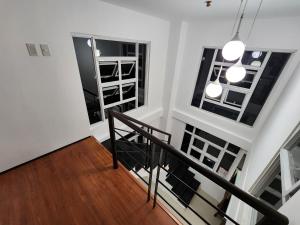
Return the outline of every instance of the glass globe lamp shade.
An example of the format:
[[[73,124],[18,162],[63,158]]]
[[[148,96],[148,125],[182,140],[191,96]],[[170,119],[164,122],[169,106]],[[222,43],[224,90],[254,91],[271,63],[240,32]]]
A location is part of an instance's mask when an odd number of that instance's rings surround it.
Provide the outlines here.
[[[226,79],[231,83],[236,83],[242,80],[243,80],[246,75],[246,70],[241,63],[240,59],[236,64],[232,65],[226,72]]]
[[[220,80],[215,80],[217,81],[214,81],[208,84],[205,91],[207,96],[212,97],[210,98],[215,98],[221,95],[222,93],[222,87],[219,81]]]
[[[231,41],[227,42],[224,46],[222,50],[222,54],[223,58],[229,61],[233,61],[241,57],[243,54],[245,50],[245,44],[239,39],[238,32]]]

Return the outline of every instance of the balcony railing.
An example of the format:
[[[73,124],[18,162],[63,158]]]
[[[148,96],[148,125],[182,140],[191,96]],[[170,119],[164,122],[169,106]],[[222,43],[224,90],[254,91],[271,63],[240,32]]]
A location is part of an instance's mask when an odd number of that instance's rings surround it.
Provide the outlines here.
[[[148,202],[151,198],[151,192],[153,195],[153,208],[157,204],[157,195],[188,224],[191,224],[188,218],[182,215],[163,195],[158,192],[159,184],[170,193],[176,197],[181,203],[198,217],[206,224],[210,224],[207,219],[193,208],[183,199],[160,180],[161,170],[163,170],[170,176],[180,182],[196,196],[203,200],[207,204],[214,209],[224,218],[234,224],[240,224],[218,207],[212,203],[205,197],[199,194],[195,188],[190,186],[190,185],[171,171],[166,166],[169,156],[176,157],[184,165],[192,168],[237,198],[253,208],[263,215],[263,217],[256,225],[285,225],[289,224],[288,218],[258,199],[254,197],[218,175],[193,161],[182,154],[172,146],[170,144],[171,138],[171,134],[168,133],[116,111],[109,111],[108,122],[109,120],[110,137],[111,149],[113,157],[113,166],[116,170],[118,166],[117,142],[127,144],[132,151],[139,152],[144,155],[143,160],[134,158],[129,152],[125,152],[132,160],[137,165],[149,174],[149,178],[147,182],[134,168],[132,170],[142,181],[146,183],[148,189],[147,198]],[[139,135],[144,141],[141,143],[136,143],[128,140],[128,134],[135,135]],[[114,124],[114,119],[118,120],[131,129],[131,130],[116,128]],[[157,168],[155,182],[152,181],[154,168],[155,166]],[[158,160],[155,161],[155,154],[159,154]],[[126,165],[126,161],[122,160],[126,167],[130,167],[130,165]],[[154,183],[154,191],[152,192],[152,183]],[[116,133],[119,137],[118,141],[116,138]],[[154,132],[160,137],[155,137]]]

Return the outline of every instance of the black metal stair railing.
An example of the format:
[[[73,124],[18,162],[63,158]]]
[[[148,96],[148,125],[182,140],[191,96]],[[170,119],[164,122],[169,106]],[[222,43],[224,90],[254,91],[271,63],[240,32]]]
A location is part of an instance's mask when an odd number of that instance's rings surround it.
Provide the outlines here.
[[[167,176],[181,183],[179,184],[193,194],[201,199],[207,204],[218,212],[218,214],[233,224],[240,224],[203,196],[198,193],[196,189],[189,184],[185,179],[166,167],[168,163],[168,157],[174,157],[183,163],[184,167],[191,167],[198,172],[219,186],[256,210],[264,216],[256,225],[285,225],[289,224],[288,218],[264,203],[213,172],[205,168],[183,155],[172,146],[170,144],[171,138],[171,134],[144,123],[128,116],[118,112],[110,110],[108,114],[108,118],[110,134],[110,141],[113,158],[113,166],[116,170],[118,167],[117,143],[123,143],[127,145],[135,152],[141,152],[144,156],[145,161],[143,162],[136,160],[129,152],[125,152],[133,161],[137,165],[141,168],[144,168],[149,175],[148,181],[139,175],[138,171],[132,170],[140,179],[146,183],[148,188],[147,201],[150,201],[152,188],[153,170],[155,166],[157,167],[156,178],[154,182],[153,203],[153,207],[156,207],[157,197],[158,196],[183,219],[186,223],[191,224],[188,218],[186,218],[169,202],[158,192],[159,185],[173,195],[187,208],[202,220],[206,224],[210,224],[206,218],[190,206],[182,196],[175,190],[171,189],[168,187],[160,180],[161,170],[163,170],[169,175]],[[137,135],[145,139],[145,142],[139,143],[128,141],[124,133]],[[124,129],[116,128],[114,124],[114,119],[116,119],[124,124],[132,130],[129,131]],[[164,137],[163,139],[157,137],[152,133],[155,132]],[[158,160],[154,163],[155,153],[159,154]],[[126,160],[122,160],[122,163],[127,164]],[[116,138],[116,133],[119,137],[118,141]],[[157,146],[158,151],[152,146]],[[141,151],[142,148],[146,151]]]

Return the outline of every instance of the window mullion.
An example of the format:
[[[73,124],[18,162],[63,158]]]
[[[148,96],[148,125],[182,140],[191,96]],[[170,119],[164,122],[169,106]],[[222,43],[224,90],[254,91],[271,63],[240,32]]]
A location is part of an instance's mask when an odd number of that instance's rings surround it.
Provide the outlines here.
[[[135,72],[135,76],[136,80],[135,85],[136,86],[135,89],[135,94],[137,101],[136,99],[135,105],[137,109],[138,105],[139,95],[138,85],[139,65],[138,66],[139,60],[139,45],[140,44],[136,43],[136,55],[135,68],[136,68]]]
[[[292,177],[290,169],[290,162],[288,150],[287,150],[283,148],[283,149],[280,150],[280,162],[281,170],[282,188],[282,200],[284,204],[286,202],[288,198],[287,198],[289,193],[288,190],[291,189],[292,185]]]
[[[121,60],[119,60],[121,59],[117,60],[118,64],[118,68],[119,82],[118,86],[119,86],[120,102],[121,104],[123,101],[123,96],[122,81],[122,73],[121,64]]]
[[[200,160],[201,165],[205,165],[202,163],[204,158],[206,155],[207,154],[205,154],[207,150],[209,144],[205,141],[204,144],[203,151],[201,155]]]
[[[96,42],[94,38],[91,38],[93,56],[95,68],[96,73],[96,77],[98,92],[98,98],[100,106],[101,112],[101,120],[104,121],[105,119],[104,103],[103,92],[101,80],[101,76],[99,66],[99,62],[96,55]]]
[[[221,160],[222,160],[225,153],[225,149],[228,147],[229,143],[227,142],[225,145],[224,149],[223,147],[219,155],[217,163],[216,163],[214,171],[217,173],[217,170],[220,164]]]
[[[195,136],[193,135],[195,134],[192,134],[189,146],[186,154],[190,157],[191,148],[192,148]]]

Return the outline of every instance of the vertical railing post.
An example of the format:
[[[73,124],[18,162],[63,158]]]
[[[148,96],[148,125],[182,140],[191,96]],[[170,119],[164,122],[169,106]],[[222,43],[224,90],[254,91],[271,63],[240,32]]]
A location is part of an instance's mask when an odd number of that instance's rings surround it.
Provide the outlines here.
[[[150,151],[149,144],[150,143],[148,138],[146,138],[146,142],[147,146],[145,150],[146,154],[145,155],[145,166],[144,164],[145,170],[149,165],[149,161],[148,152]],[[149,133],[149,128],[147,128],[147,132]],[[142,129],[144,129],[143,126]]]
[[[153,208],[155,208],[157,199],[157,193],[159,181],[160,173],[160,168],[162,165],[163,156],[164,150],[162,149],[160,149],[160,154],[159,161],[157,167],[157,171],[155,185],[154,195]]]
[[[167,156],[168,154],[166,150],[164,153],[164,158],[163,163],[165,167],[167,164]],[[171,135],[168,135],[168,139],[167,142],[170,146],[171,140]]]
[[[170,144],[171,142],[171,135],[168,135],[168,138],[167,143]]]
[[[109,128],[110,136],[111,148],[113,159],[113,168],[116,169],[118,168],[117,156],[116,149],[116,144],[115,131],[113,113],[110,109],[108,112],[108,118]]]
[[[151,194],[152,181],[153,171],[153,167],[154,151],[153,153],[154,149],[152,146],[152,142],[147,138],[147,149],[148,149],[147,153],[149,153],[150,170],[149,177],[149,181],[148,179],[149,184],[148,185],[148,189],[147,202],[151,201],[150,200]],[[148,127],[147,131],[152,134],[153,132],[151,128],[151,131]]]

